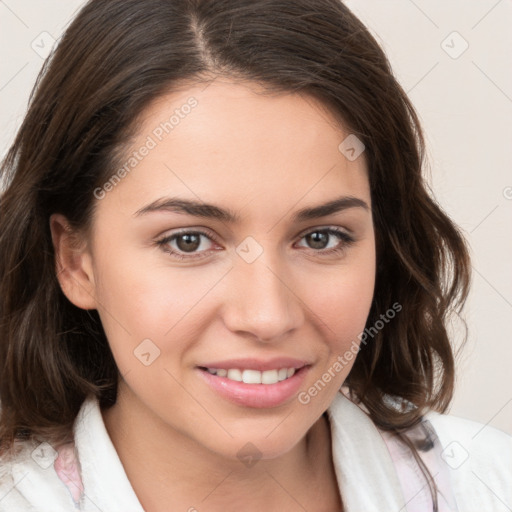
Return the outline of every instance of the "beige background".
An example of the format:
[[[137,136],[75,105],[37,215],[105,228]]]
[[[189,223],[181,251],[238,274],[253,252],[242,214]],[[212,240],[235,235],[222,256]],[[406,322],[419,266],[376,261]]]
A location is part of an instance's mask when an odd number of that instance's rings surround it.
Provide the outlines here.
[[[468,342],[458,365],[458,388],[450,413],[493,425],[512,434],[512,229],[512,71],[510,50],[512,46],[512,4],[510,0],[446,1],[440,0],[349,0],[348,4],[373,32],[385,49],[400,81],[416,106],[425,128],[430,159],[432,187],[440,203],[465,232],[472,248],[474,279],[472,291],[465,313],[469,330]],[[31,88],[43,61],[42,57],[52,40],[58,38],[74,13],[85,2],[78,0],[0,0],[0,39],[2,60],[0,66],[0,110],[1,114],[0,151],[3,155],[22,119]],[[463,335],[461,324],[453,323],[454,339],[459,341]]]

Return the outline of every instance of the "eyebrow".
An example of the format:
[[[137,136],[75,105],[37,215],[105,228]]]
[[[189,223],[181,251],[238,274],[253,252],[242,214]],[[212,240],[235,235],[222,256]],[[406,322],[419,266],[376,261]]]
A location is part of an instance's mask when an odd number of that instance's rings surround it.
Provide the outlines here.
[[[197,201],[171,197],[165,197],[157,200],[138,210],[134,215],[136,217],[148,214],[148,213],[166,211],[178,213],[187,214],[198,217],[216,219],[227,223],[231,223],[235,224],[241,221],[240,216],[231,210],[222,208],[218,206]],[[295,212],[292,218],[292,222],[300,222],[319,218],[330,215],[352,208],[361,208],[367,211],[371,211],[369,205],[363,200],[359,198],[351,196],[343,196],[317,206],[304,208]]]

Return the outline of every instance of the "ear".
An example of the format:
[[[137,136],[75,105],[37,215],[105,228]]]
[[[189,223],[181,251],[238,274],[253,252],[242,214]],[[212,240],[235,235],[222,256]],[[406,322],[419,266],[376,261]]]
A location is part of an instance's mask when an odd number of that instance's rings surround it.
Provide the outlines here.
[[[70,301],[76,306],[83,309],[96,309],[95,286],[91,255],[88,250],[86,241],[73,231],[65,217],[60,214],[53,214],[50,218],[50,227],[55,256],[55,265],[58,281],[63,292]]]

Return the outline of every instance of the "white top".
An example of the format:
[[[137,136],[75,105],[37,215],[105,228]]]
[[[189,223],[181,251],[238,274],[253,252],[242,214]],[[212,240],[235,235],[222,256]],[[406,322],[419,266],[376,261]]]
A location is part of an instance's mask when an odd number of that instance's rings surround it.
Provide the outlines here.
[[[25,449],[12,461],[0,461],[0,512],[71,512],[75,510],[87,512],[143,512],[105,427],[97,400],[91,396],[84,403],[75,421],[75,442],[54,449],[47,443],[24,442]],[[328,410],[332,440],[332,456],[341,496],[347,512],[429,512],[433,510],[429,491],[418,465],[408,450],[391,435],[379,431],[361,408],[339,392]],[[437,482],[439,512],[512,512],[512,437],[489,426],[445,415],[430,413],[414,435],[421,431],[428,434],[430,449],[420,454]]]

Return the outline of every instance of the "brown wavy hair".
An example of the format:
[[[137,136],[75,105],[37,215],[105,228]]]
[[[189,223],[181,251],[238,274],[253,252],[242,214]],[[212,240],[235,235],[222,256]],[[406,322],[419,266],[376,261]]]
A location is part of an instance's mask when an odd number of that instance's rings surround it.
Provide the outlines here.
[[[461,309],[469,286],[469,259],[463,236],[431,196],[423,178],[424,144],[418,117],[406,95],[394,77],[385,54],[363,24],[339,0],[92,0],[83,7],[45,64],[37,80],[26,117],[2,165],[0,177],[5,188],[0,201],[0,451],[9,450],[17,438],[68,440],[79,408],[88,394],[97,395],[103,408],[115,403],[118,372],[97,312],[81,310],[67,300],[59,285],[49,223],[51,213],[65,214],[73,230],[88,230],[95,204],[94,190],[112,176],[129,138],[135,133],[139,116],[153,99],[182,84],[207,83],[219,75],[259,83],[272,93],[300,92],[320,100],[336,118],[365,144],[377,246],[376,290],[366,326],[370,327],[396,302],[403,310],[362,348],[346,382],[379,427],[399,433],[417,423],[426,410],[445,411],[452,397],[454,382],[454,357],[445,326],[450,313]],[[388,397],[403,399],[414,407],[397,408]]]

